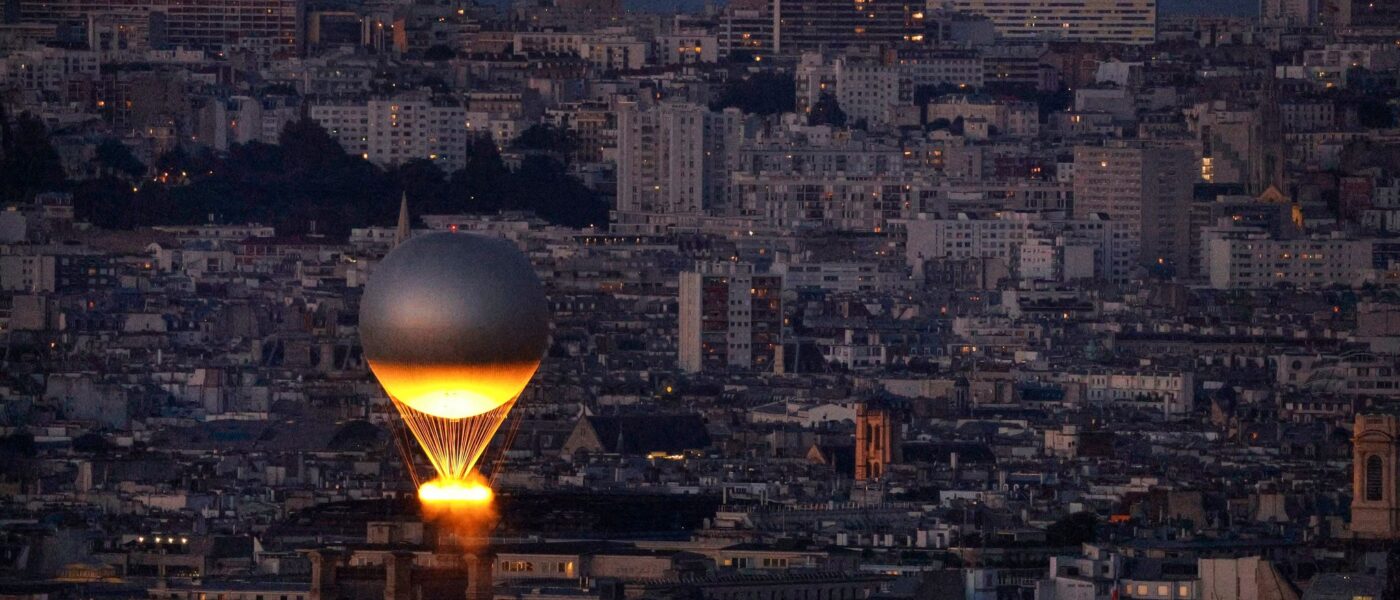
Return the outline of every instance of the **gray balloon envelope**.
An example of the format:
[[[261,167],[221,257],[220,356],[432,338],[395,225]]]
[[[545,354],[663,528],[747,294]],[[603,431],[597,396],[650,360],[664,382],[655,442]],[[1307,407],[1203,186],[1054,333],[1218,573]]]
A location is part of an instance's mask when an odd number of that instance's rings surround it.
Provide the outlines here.
[[[525,256],[511,242],[464,233],[433,233],[411,238],[394,249],[373,270],[361,301],[359,329],[366,359],[377,362],[428,366],[514,364],[538,362],[547,348],[549,314],[544,289]]]

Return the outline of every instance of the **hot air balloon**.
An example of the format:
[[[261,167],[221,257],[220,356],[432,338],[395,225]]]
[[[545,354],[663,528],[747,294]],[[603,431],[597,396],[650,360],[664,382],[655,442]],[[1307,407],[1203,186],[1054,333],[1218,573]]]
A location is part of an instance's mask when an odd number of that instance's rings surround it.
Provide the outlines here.
[[[548,312],[543,287],[523,254],[508,241],[461,233],[434,233],[410,239],[393,249],[377,266],[367,284],[360,306],[360,335],[367,362],[437,472],[438,479],[419,487],[422,500],[489,500],[490,488],[467,484],[469,475],[540,363],[547,346]]]

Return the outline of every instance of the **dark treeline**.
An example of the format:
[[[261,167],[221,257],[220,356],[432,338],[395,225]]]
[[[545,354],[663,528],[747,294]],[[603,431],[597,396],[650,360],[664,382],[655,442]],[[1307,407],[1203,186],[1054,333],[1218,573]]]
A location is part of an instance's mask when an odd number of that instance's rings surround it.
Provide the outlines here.
[[[0,189],[9,198],[25,198],[42,191],[71,191],[77,218],[105,228],[120,229],[157,225],[258,222],[275,226],[280,233],[297,234],[312,231],[342,237],[353,227],[394,224],[401,194],[407,194],[413,215],[441,213],[492,213],[503,210],[531,211],[547,221],[570,226],[605,225],[608,206],[601,197],[568,173],[559,153],[538,150],[529,143],[517,169],[508,168],[493,142],[485,136],[474,138],[465,147],[466,167],[446,174],[435,161],[419,159],[384,169],[348,153],[323,129],[310,119],[290,123],[281,134],[278,146],[255,142],[233,146],[225,153],[177,149],[162,156],[150,170],[114,140],[100,144],[94,157],[99,177],[68,182],[42,123],[26,114],[4,120]],[[542,139],[568,141],[556,131],[533,131],[527,141]]]
[[[710,104],[710,109],[717,111],[732,107],[738,108],[747,114],[772,115],[795,111],[796,95],[795,79],[790,73],[764,71],[736,76],[728,81],[717,99]]]

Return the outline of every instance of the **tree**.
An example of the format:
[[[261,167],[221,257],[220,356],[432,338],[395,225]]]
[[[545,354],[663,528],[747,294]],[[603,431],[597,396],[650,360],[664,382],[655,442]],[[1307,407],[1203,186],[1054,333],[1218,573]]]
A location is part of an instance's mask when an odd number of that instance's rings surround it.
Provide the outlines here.
[[[451,93],[451,86],[444,80],[440,77],[433,75],[423,77],[418,83],[418,86],[430,90],[433,94],[440,95],[445,95]]]
[[[285,168],[290,171],[304,171],[325,170],[333,167],[337,161],[343,161],[348,157],[340,144],[317,122],[309,118],[303,118],[287,124],[278,137]]]
[[[276,146],[255,142],[234,145],[221,155],[172,150],[159,158],[160,169],[188,173],[187,185],[170,186],[147,182],[138,186],[111,175],[81,182],[73,188],[75,211],[80,218],[105,228],[204,223],[211,219],[221,222],[261,222],[288,234],[317,233],[344,237],[352,227],[394,224],[401,194],[408,194],[414,212],[463,212],[486,213],[502,210],[529,210],[552,222],[577,226],[606,223],[608,205],[567,171],[566,165],[546,154],[529,155],[516,172],[507,168],[490,136],[476,136],[464,147],[465,167],[448,176],[440,162],[420,157],[384,170],[361,157],[347,155],[335,139],[314,122],[303,120],[288,124]],[[106,162],[120,163],[116,149],[108,149]],[[552,132],[542,138],[554,139]]]
[[[736,106],[745,113],[764,115],[778,114],[795,111],[796,82],[791,75],[773,72],[758,72],[743,78],[729,80],[719,99],[710,106],[713,111]]]
[[[1074,98],[1074,92],[1067,87],[1061,86],[1057,91],[1043,91],[1029,85],[1000,82],[989,82],[984,89],[987,93],[1023,101],[1036,103],[1042,120],[1046,119],[1049,114],[1063,111],[1072,106]]]
[[[32,434],[25,432],[19,432],[0,438],[0,457],[9,460],[24,458],[33,458],[37,456],[37,447]]]
[[[558,127],[551,124],[544,123],[531,126],[522,132],[511,144],[512,148],[520,150],[529,150],[554,153],[566,159],[576,151],[578,144],[576,137],[570,130]]]
[[[86,454],[104,454],[112,450],[115,447],[101,435],[93,432],[88,432],[74,439],[71,444],[72,448],[75,452]]]
[[[963,87],[950,83],[940,83],[938,84],[917,86],[914,91],[914,102],[916,106],[922,106],[941,96],[960,93],[967,93],[974,90],[970,88]]]
[[[156,170],[170,172],[183,172],[195,175],[202,174],[209,174],[218,164],[218,158],[207,147],[202,147],[192,154],[178,146],[163,154],[156,160]]]
[[[293,85],[287,83],[275,83],[262,87],[261,94],[265,96],[297,96],[301,95]]]
[[[1374,129],[1384,129],[1394,127],[1396,123],[1395,115],[1390,106],[1384,101],[1371,98],[1361,100],[1357,107],[1357,116],[1359,124],[1364,127]]]
[[[107,175],[123,176],[129,180],[137,179],[146,173],[146,166],[131,153],[130,149],[118,140],[109,138],[100,143],[95,150],[95,161]]]
[[[79,182],[72,190],[75,218],[105,229],[129,229],[137,225],[136,216],[133,210],[133,191],[131,183],[109,176]]]
[[[518,171],[513,174],[514,203],[505,208],[531,210],[549,222],[576,227],[607,224],[608,207],[593,190],[587,188],[578,179],[568,175],[563,164],[543,154],[525,157]]]
[[[1339,167],[1343,172],[1352,173],[1371,168],[1377,168],[1389,171],[1395,171],[1400,170],[1400,147],[1387,144],[1379,144],[1370,140],[1361,139],[1348,142],[1344,145],[1339,157]]]
[[[510,175],[491,136],[487,135],[475,135],[468,140],[465,150],[465,167],[453,173],[449,181],[449,197],[464,204],[462,210],[474,213],[491,212],[505,208],[508,182]]]
[[[1085,511],[1072,514],[1058,520],[1049,526],[1046,531],[1047,543],[1053,547],[1075,546],[1095,541],[1098,518],[1094,513]]]
[[[809,125],[829,125],[840,128],[846,126],[847,115],[841,108],[836,98],[831,93],[822,93],[816,103],[814,103],[808,116]]]
[[[328,444],[328,449],[340,451],[348,451],[369,449],[377,445],[383,432],[379,427],[367,421],[356,419],[348,422],[338,428]]]
[[[430,213],[451,212],[455,209],[447,204],[448,192],[448,183],[447,176],[435,161],[424,159],[412,159],[385,172],[393,185],[405,194],[415,212]]]
[[[448,46],[440,44],[436,44],[431,46],[425,51],[423,56],[424,60],[434,62],[453,59],[456,55],[454,50]]]
[[[11,122],[4,110],[0,106],[0,193],[7,197],[30,197],[36,193],[61,189],[66,186],[67,180],[60,157],[50,142],[47,129],[41,120],[27,112],[22,114]]]
[[[733,64],[746,66],[754,63],[757,55],[753,50],[737,49],[731,52],[728,57],[728,61]]]

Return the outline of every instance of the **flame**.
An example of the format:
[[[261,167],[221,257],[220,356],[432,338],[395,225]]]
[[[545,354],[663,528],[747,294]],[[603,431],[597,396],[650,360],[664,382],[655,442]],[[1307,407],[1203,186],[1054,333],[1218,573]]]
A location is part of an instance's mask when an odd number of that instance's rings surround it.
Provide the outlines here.
[[[479,475],[473,473],[465,479],[457,480],[436,479],[423,484],[419,489],[419,496],[425,518],[441,527],[444,534],[443,543],[455,545],[469,552],[474,552],[488,544],[491,532],[495,529],[498,517],[494,503],[494,492]]]
[[[510,401],[520,394],[538,367],[539,361],[514,364],[438,365],[405,364],[370,360],[369,364],[374,374],[390,396],[416,410],[432,416],[448,419],[461,419],[486,413]]]
[[[448,480],[437,479],[424,483],[418,490],[419,499],[426,505],[431,504],[490,504],[494,498],[494,492],[488,485],[476,480]]]

